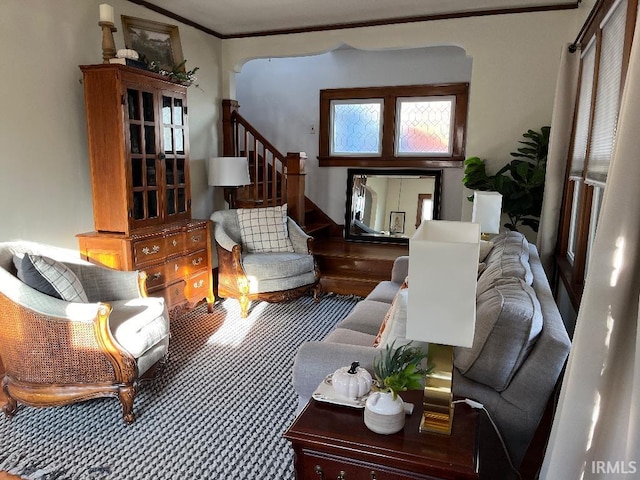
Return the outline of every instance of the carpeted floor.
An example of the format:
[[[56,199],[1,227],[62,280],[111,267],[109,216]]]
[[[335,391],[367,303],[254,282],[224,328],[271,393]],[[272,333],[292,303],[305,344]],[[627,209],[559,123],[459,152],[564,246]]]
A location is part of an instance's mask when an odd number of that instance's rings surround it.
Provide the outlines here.
[[[294,355],[302,341],[322,339],[353,307],[360,298],[328,295],[317,304],[309,296],[284,304],[256,303],[247,319],[241,319],[237,302],[228,300],[216,305],[214,313],[208,314],[204,305],[172,321],[169,364],[161,377],[143,386],[135,401],[136,423],[128,426],[122,422],[120,404],[115,398],[102,399],[56,408],[21,408],[13,419],[0,418],[0,469],[30,480],[141,479],[293,479],[292,450],[282,434],[292,422],[297,401],[290,381]]]

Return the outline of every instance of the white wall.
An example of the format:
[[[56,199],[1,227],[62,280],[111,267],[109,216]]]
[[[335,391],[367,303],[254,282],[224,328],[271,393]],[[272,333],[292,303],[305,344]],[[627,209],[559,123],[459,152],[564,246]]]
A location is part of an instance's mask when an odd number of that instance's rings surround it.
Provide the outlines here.
[[[2,0],[0,8],[0,58],[3,64],[0,79],[0,143],[2,150],[0,157],[0,240],[24,239],[77,249],[76,233],[94,230],[81,73],[78,64],[102,63],[101,31],[98,25],[100,0]],[[192,161],[192,199],[194,217],[208,218],[212,210],[213,190],[207,186],[204,160],[213,154],[218,154],[219,134],[221,41],[199,31],[124,0],[111,0],[116,16],[115,48],[124,48],[120,15],[126,15],[178,25],[184,56],[190,69],[199,65],[198,80],[199,88],[189,87],[190,136]]]
[[[317,158],[319,146],[318,135],[310,132],[313,125],[317,132],[319,123],[319,93],[320,89],[377,86],[470,82],[471,78],[472,62],[462,49],[455,47],[433,47],[387,51],[365,51],[348,48],[314,56],[291,58],[258,59],[248,62],[236,77],[236,95],[241,106],[240,112],[283,153],[290,151],[305,151],[309,157],[306,164],[307,180],[306,195],[336,222],[342,225],[345,217],[347,168],[319,167]],[[462,170],[447,168],[443,173],[442,219],[460,220],[462,192]]]
[[[572,42],[596,0],[584,0],[578,9],[464,18],[373,27],[307,33],[303,34],[225,40],[223,44],[223,96],[234,99],[236,94],[233,72],[238,72],[247,61],[257,58],[300,56],[328,52],[343,43],[362,50],[377,50],[449,45],[461,47],[473,60],[466,155],[487,158],[490,173],[510,160],[509,154],[528,128],[534,129],[550,123],[557,72],[561,50],[566,43]],[[342,177],[336,179],[330,171],[318,184],[327,189],[333,182],[342,183]],[[470,204],[461,200],[463,218],[470,218]],[[311,78],[303,72],[291,72],[301,82],[307,82]]]

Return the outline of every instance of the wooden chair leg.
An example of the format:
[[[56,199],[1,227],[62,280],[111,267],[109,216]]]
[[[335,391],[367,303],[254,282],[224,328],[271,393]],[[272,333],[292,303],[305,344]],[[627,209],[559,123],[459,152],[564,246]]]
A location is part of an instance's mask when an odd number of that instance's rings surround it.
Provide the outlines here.
[[[2,384],[3,393],[6,398],[6,402],[2,409],[6,417],[11,418],[14,416],[17,411],[17,401],[10,396],[8,388],[8,378],[4,376]]]
[[[241,318],[247,318],[248,314],[248,310],[250,305],[250,301],[248,297],[244,295],[241,295],[239,299],[240,306],[241,310]]]
[[[313,297],[316,303],[319,303],[322,293],[322,287],[320,283],[319,283],[314,287],[313,292]]]
[[[126,385],[118,388],[118,395],[120,402],[122,406],[122,415],[123,419],[126,424],[132,424],[135,420],[135,415],[133,411],[133,406],[135,394],[135,387],[132,385]]]

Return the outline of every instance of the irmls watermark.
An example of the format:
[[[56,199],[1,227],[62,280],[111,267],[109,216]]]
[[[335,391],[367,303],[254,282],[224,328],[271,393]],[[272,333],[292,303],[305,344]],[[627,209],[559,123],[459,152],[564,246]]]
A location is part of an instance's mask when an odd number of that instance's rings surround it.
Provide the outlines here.
[[[591,462],[591,474],[618,474],[627,475],[636,474],[638,471],[638,465],[636,461],[613,461],[595,460]]]

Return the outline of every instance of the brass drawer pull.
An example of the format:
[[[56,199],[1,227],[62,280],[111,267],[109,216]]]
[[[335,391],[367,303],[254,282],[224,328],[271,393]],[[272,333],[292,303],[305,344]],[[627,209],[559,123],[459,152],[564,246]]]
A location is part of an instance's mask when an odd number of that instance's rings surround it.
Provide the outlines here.
[[[204,284],[204,280],[201,279],[200,281],[196,282],[193,283],[193,287],[196,289],[201,288]]]
[[[192,261],[192,265],[196,266],[200,265],[203,261],[203,258],[201,257],[196,258],[198,259],[193,259]]]
[[[370,480],[376,480],[377,476],[376,477],[376,473],[375,471],[371,471],[370,474]]]
[[[156,245],[155,245],[150,249],[149,247],[145,247],[142,249],[142,253],[146,254],[144,255],[149,255],[158,253],[160,250],[160,246]]]
[[[193,243],[197,243],[201,241],[201,235],[192,235],[191,239]]]
[[[172,240],[172,244],[175,248],[178,244],[178,243],[176,239],[174,239]]]
[[[346,480],[346,472],[344,471],[340,471],[337,477],[337,480]]]
[[[176,262],[176,264],[174,264],[174,270],[176,273],[179,269],[179,266]]]
[[[152,276],[153,280],[157,280],[161,278],[162,276],[163,275],[159,272],[157,272]]]
[[[315,473],[317,474],[318,478],[323,479],[323,471],[321,466],[320,465],[316,465],[314,469]]]

